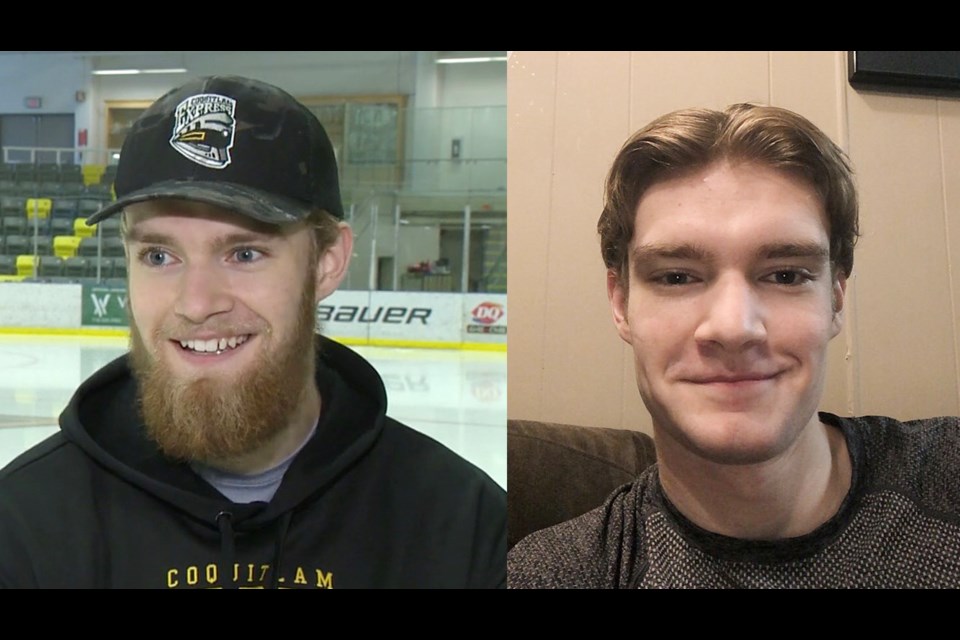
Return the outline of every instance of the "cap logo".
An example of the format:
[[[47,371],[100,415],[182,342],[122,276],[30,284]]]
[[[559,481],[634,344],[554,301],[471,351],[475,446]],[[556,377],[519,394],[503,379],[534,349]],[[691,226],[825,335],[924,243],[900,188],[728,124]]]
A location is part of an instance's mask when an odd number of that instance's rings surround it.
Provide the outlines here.
[[[173,148],[189,160],[206,167],[217,169],[223,169],[231,163],[230,150],[233,146],[235,129],[235,109],[236,103],[234,99],[216,94],[200,94],[185,99],[177,107],[175,113],[174,126],[170,143]]]

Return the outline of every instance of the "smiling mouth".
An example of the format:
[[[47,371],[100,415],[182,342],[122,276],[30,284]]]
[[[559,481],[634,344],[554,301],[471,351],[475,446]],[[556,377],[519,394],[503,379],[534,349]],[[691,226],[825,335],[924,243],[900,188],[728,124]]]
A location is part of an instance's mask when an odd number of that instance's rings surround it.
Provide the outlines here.
[[[779,376],[779,373],[759,374],[724,375],[690,379],[687,381],[694,384],[723,386],[728,385],[732,386],[745,385],[773,380]]]
[[[252,337],[252,334],[241,334],[243,335],[206,339],[197,339],[175,340],[173,342],[178,343],[182,350],[192,353],[204,355],[219,355],[225,352],[233,350],[245,343]]]

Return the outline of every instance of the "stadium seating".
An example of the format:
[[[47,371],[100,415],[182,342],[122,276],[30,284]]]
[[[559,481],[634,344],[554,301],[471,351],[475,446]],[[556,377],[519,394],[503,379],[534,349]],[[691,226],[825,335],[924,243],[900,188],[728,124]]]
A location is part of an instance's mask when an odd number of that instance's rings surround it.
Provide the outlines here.
[[[49,198],[28,198],[25,203],[25,208],[27,217],[30,218],[37,216],[42,219],[46,219],[50,217],[53,201]]]
[[[124,258],[125,256],[123,241],[119,236],[106,236],[104,235],[102,239],[103,245],[103,256],[108,257],[117,257]]]
[[[82,238],[71,235],[55,235],[53,238],[53,254],[60,258],[64,258],[76,256]]]
[[[78,184],[83,185],[84,182],[83,169],[81,165],[73,164],[60,165],[60,182],[64,184]]]
[[[17,275],[27,278],[28,277],[33,277],[35,273],[36,259],[33,255],[16,255],[16,267]]]
[[[89,278],[97,278],[99,273],[99,279],[102,280],[108,279],[113,277],[114,262],[114,258],[103,258],[98,262],[96,258],[89,258],[89,261],[87,273]]]
[[[15,215],[26,217],[26,212],[25,205],[26,199],[20,196],[10,195],[0,196],[0,215],[6,216]]]
[[[113,268],[111,277],[115,279],[125,279],[127,276],[127,265],[126,258],[113,258]]]
[[[33,244],[31,236],[16,234],[7,234],[4,249],[4,253],[8,255],[33,255]]]
[[[73,219],[62,217],[54,217],[49,221],[48,231],[49,235],[56,237],[59,236],[74,236],[74,224]]]
[[[77,199],[62,196],[53,200],[53,205],[51,211],[51,217],[56,218],[68,218],[71,222],[77,215]]]
[[[58,164],[52,163],[37,163],[35,167],[34,173],[37,181],[42,182],[54,182],[59,183],[60,179],[60,168]]]
[[[26,235],[28,231],[28,219],[23,215],[7,215],[5,214],[2,219],[3,234],[8,235]]]
[[[87,218],[101,209],[103,205],[101,200],[86,197],[80,199],[78,202],[78,206],[77,215],[83,218]]]
[[[61,259],[55,256],[46,255],[38,257],[38,269],[37,276],[43,278],[60,277],[63,273],[63,267]]]
[[[86,223],[86,219],[82,217],[78,217],[73,220],[73,234],[79,237],[91,237],[95,235],[96,231],[96,226],[88,226]]]
[[[96,272],[90,274],[91,262],[89,258],[78,256],[63,258],[63,276],[76,279],[94,277]]]
[[[86,188],[83,182],[60,182],[60,195],[66,197],[78,198],[85,193]]]
[[[86,186],[85,192],[87,196],[98,199],[102,202],[108,202],[113,199],[112,183],[103,184],[102,182],[97,184],[91,184]]]
[[[83,237],[79,243],[76,255],[88,257],[96,257],[98,254],[98,237],[90,235],[92,236]]]
[[[36,172],[35,165],[27,163],[13,163],[13,170],[14,180],[21,183],[27,181],[35,181]]]
[[[119,236],[120,230],[120,216],[114,216],[103,220],[97,225],[102,229],[101,233],[105,237]]]
[[[122,240],[119,236],[119,218],[111,218],[101,223],[101,228],[87,226],[85,220],[113,199],[112,187],[115,176],[115,165],[106,169],[101,165],[58,164],[51,162],[0,162],[0,278],[28,278],[45,281],[73,281],[96,278],[99,267],[100,279],[126,278],[126,266]],[[98,241],[100,246],[102,264],[98,263]]]

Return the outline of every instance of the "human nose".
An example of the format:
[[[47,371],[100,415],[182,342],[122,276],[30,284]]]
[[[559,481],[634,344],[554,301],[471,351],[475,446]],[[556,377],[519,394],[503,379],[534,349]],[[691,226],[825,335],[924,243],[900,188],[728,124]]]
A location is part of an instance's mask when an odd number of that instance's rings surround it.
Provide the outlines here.
[[[190,265],[185,267],[179,277],[177,300],[174,313],[196,324],[201,324],[212,316],[229,311],[232,307],[233,300],[224,277],[218,274],[215,269],[211,269],[198,265]]]
[[[717,280],[705,298],[705,307],[701,321],[696,330],[695,337],[699,343],[718,345],[727,350],[738,350],[766,340],[765,310],[756,290],[742,277],[731,276]]]

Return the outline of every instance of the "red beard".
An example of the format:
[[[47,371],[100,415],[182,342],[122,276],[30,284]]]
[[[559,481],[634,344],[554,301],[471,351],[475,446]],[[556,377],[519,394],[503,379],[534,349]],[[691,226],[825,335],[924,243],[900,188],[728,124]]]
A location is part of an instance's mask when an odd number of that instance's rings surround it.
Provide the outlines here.
[[[285,341],[274,345],[247,345],[261,350],[255,364],[230,376],[202,376],[186,378],[176,376],[167,363],[148,347],[131,317],[131,363],[138,382],[140,407],[148,433],[163,453],[174,459],[209,464],[254,452],[287,427],[314,381],[315,335],[315,317],[314,280],[312,276],[307,279],[293,331]],[[199,327],[170,323],[150,338],[158,346],[177,336],[187,335]],[[263,321],[256,331],[247,328],[236,330],[216,326],[204,327],[224,336],[256,332],[255,342],[270,339],[274,334]]]

